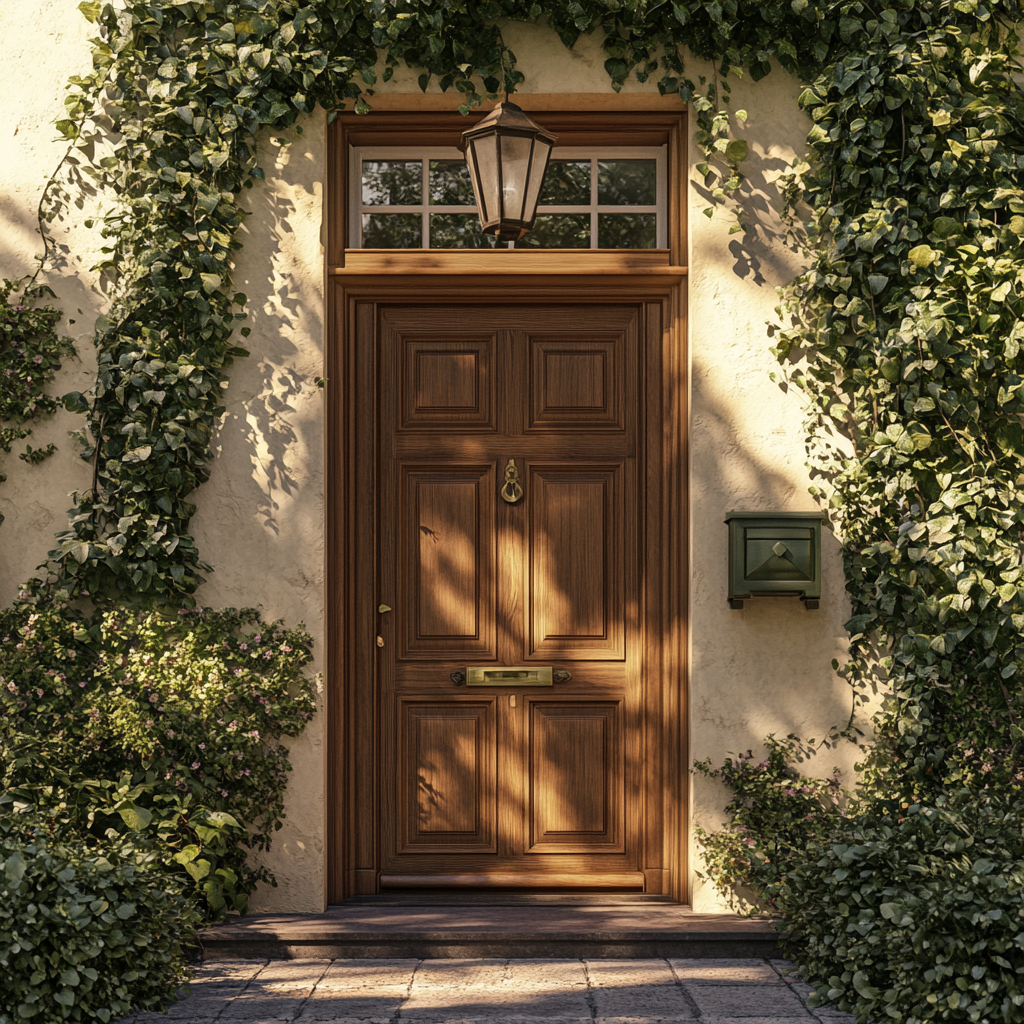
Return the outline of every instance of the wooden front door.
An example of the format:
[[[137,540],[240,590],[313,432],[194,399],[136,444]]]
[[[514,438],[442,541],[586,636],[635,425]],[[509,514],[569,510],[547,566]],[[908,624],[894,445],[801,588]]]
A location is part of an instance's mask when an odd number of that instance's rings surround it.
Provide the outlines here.
[[[643,305],[380,305],[359,343],[372,346],[378,379],[376,513],[378,583],[377,654],[379,697],[380,810],[379,883],[384,888],[433,886],[653,888],[643,868],[660,865],[658,800],[645,800],[646,773],[659,771],[657,708],[645,708],[645,546],[647,507],[645,459],[648,330]],[[461,678],[469,667],[553,670],[553,686],[468,685]]]

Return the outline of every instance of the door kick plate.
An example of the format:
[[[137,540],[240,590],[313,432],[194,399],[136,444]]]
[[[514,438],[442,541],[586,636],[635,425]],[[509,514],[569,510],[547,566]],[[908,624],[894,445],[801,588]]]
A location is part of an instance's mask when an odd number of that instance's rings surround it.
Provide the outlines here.
[[[553,672],[551,666],[545,667],[505,667],[499,668],[467,667],[465,685],[471,686],[553,686]]]

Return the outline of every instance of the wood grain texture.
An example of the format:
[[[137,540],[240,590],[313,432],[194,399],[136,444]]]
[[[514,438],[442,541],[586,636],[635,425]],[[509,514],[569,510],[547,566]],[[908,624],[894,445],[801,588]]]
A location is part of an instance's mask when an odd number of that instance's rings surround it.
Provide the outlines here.
[[[679,276],[651,273],[608,278],[577,276],[569,292],[557,281],[541,277],[494,282],[482,275],[458,275],[449,280],[360,274],[333,279],[329,367],[342,386],[328,391],[331,432],[328,455],[332,500],[328,555],[330,570],[328,708],[332,805],[331,900],[404,878],[485,887],[575,887],[599,877],[685,899],[685,703],[683,699],[685,636],[685,349]],[[625,660],[566,662],[574,681],[551,692],[549,700],[611,701],[620,707],[622,852],[532,850],[528,741],[524,697],[511,709],[507,690],[495,690],[496,775],[499,781],[495,852],[399,853],[408,833],[408,800],[397,783],[401,701],[435,701],[456,692],[446,675],[460,663],[397,658],[402,641],[396,614],[377,615],[376,604],[404,601],[396,572],[401,531],[388,527],[388,515],[399,521],[400,465],[419,470],[504,466],[511,440],[524,467],[623,467],[623,573]],[[574,340],[587,345],[628,328],[635,323],[636,356],[625,360],[619,428],[597,433],[582,420],[564,436],[530,429],[535,413],[530,391],[530,338],[591,332]],[[381,347],[386,329],[404,337],[461,343],[495,337],[493,430],[406,430],[407,410],[400,397],[401,347]],[[496,664],[520,664],[529,653],[527,579],[530,541],[525,505],[510,506],[494,503]],[[561,401],[593,401],[610,377],[588,370],[579,384],[557,383]],[[459,377],[441,373],[429,386],[458,398]],[[577,825],[598,806],[577,793]],[[373,643],[378,631],[386,643],[382,650]],[[549,833],[555,818],[540,822]]]
[[[528,853],[548,853],[621,852],[625,849],[623,748],[622,744],[623,702],[578,700],[569,702],[533,701],[529,702],[528,811],[530,839]]]
[[[495,699],[484,700],[400,701],[397,778],[402,852],[458,853],[464,852],[493,853],[496,848],[496,760]]]

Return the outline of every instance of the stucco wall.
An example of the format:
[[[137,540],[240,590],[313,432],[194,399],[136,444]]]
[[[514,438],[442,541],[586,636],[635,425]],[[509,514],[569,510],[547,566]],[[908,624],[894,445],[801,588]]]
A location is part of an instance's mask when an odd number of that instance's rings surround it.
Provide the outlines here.
[[[796,106],[797,82],[777,71],[759,84],[736,83],[733,106],[748,109],[750,210],[757,224],[748,235],[729,235],[730,215],[702,216],[705,200],[690,189],[691,511],[691,600],[690,757],[720,760],[730,751],[758,750],[766,733],[819,737],[849,716],[850,693],[828,666],[844,652],[846,607],[837,543],[826,535],[821,610],[809,613],[795,599],[756,600],[733,612],[725,601],[727,551],[724,515],[731,508],[809,510],[815,507],[807,492],[799,396],[771,382],[766,321],[773,319],[775,288],[799,271],[799,259],[784,243],[769,182],[801,150],[807,126]],[[211,481],[196,495],[199,510],[193,524],[201,553],[217,569],[198,597],[209,605],[258,605],[268,616],[305,621],[323,650],[324,629],[322,393],[312,383],[324,370],[322,210],[326,119],[319,115],[304,120],[305,133],[283,148],[265,139],[260,152],[268,181],[252,192],[235,284],[249,296],[250,356],[234,365]],[[62,113],[62,86],[68,75],[88,67],[88,28],[71,5],[59,0],[7,0],[0,8],[0,35],[7,45],[9,102],[0,163],[0,274],[19,277],[32,267],[35,207],[42,184],[64,151],[50,125]],[[68,490],[88,485],[88,470],[65,435],[77,419],[64,412],[37,429],[32,444],[56,441],[61,452],[39,468],[0,456],[10,479],[0,489],[0,601],[7,602],[45,554],[55,530],[64,525]],[[291,747],[295,767],[287,797],[288,818],[269,858],[280,887],[260,892],[254,902],[259,909],[319,911],[325,900],[325,745],[319,717]],[[658,96],[655,86],[631,83],[616,97],[608,86],[598,39],[585,39],[568,55],[554,35],[541,28],[511,25],[504,32],[526,75],[523,106],[575,105],[596,108],[661,107],[678,101]],[[76,212],[75,226],[58,225],[58,235],[69,251],[65,267],[47,278],[79,339],[81,361],[65,366],[54,391],[87,388],[94,365],[89,330],[105,301],[90,267],[100,239],[79,225],[87,214]],[[378,108],[455,108],[457,97],[419,93],[414,72],[402,70],[377,93]],[[727,796],[721,786],[694,778],[691,814],[706,827],[715,826]],[[825,775],[835,763],[849,770],[855,758],[851,747],[823,753],[808,769]],[[718,906],[712,891],[693,879],[695,909]]]

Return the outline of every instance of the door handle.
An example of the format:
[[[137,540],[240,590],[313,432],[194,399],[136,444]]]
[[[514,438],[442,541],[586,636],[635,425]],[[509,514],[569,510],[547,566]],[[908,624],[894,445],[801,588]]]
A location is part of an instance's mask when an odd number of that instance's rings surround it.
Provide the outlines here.
[[[524,494],[523,488],[519,482],[519,474],[514,459],[509,459],[505,467],[504,484],[500,491],[500,495],[507,503],[512,504],[518,503],[522,498]]]

